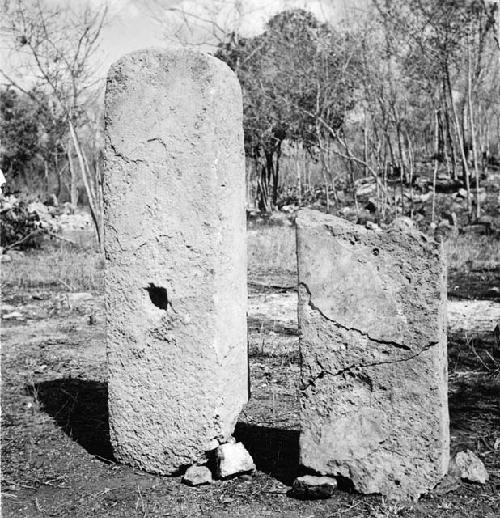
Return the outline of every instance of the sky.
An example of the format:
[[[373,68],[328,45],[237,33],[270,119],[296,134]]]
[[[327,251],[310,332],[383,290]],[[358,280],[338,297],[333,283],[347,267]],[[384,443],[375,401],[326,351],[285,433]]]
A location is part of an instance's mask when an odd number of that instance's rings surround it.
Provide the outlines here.
[[[57,5],[74,9],[87,3],[96,8],[101,8],[105,2],[108,7],[108,21],[102,32],[102,49],[95,59],[99,74],[104,78],[110,65],[121,56],[138,49],[189,44],[203,51],[213,50],[213,44],[216,40],[210,35],[212,46],[207,45],[208,35],[202,28],[203,24],[196,19],[212,20],[222,30],[232,30],[235,26],[239,26],[239,32],[244,36],[252,36],[262,32],[269,17],[287,8],[305,8],[314,13],[318,19],[328,21],[335,24],[359,8],[361,11],[368,0],[41,0],[51,6]],[[14,72],[16,68],[16,55],[7,55],[0,45],[0,66]],[[183,30],[179,31],[181,12],[188,13],[188,30],[183,23]]]
[[[103,63],[108,66],[122,55],[137,49],[155,46],[180,45],[187,42],[202,43],[206,41],[206,35],[200,28],[200,23],[196,21],[196,17],[213,20],[223,29],[231,29],[239,23],[241,35],[252,36],[263,31],[265,23],[270,17],[284,9],[300,7],[310,10],[321,20],[328,20],[334,23],[352,13],[352,8],[361,7],[367,0],[108,0],[110,20],[103,33]],[[188,18],[191,31],[176,36],[175,32],[179,27],[179,10],[194,15]],[[102,5],[102,0],[90,0],[94,5]],[[201,50],[209,51],[211,47],[199,44]],[[240,6],[241,17],[236,15],[238,3]],[[167,9],[178,9],[176,16]]]

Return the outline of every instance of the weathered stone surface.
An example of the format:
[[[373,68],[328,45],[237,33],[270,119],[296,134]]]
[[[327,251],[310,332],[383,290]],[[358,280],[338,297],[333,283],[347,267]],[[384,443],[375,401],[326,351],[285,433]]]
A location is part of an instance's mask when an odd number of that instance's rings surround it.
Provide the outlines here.
[[[108,75],[105,116],[105,223],[107,338],[109,371],[109,405],[111,438],[115,454],[119,460],[155,473],[170,474],[204,459],[204,453],[230,438],[238,415],[248,397],[246,308],[247,304],[245,198],[241,92],[237,78],[226,65],[213,57],[185,50],[153,50],[128,54],[112,66]]]
[[[185,484],[192,486],[196,486],[205,484],[209,484],[213,481],[211,472],[209,468],[205,466],[190,466],[186,471],[182,479]]]
[[[255,470],[255,465],[252,458],[242,443],[227,443],[219,446],[216,451],[217,463],[217,475],[221,478],[225,478],[242,473],[246,473]]]
[[[439,245],[412,228],[393,228],[386,232],[375,232],[335,217],[304,209],[297,218],[297,236],[299,279],[299,317],[302,370],[300,459],[302,464],[321,474],[348,477],[359,491],[366,493],[381,493],[394,498],[416,497],[435,486],[447,470],[449,459],[449,422],[447,404],[446,314],[446,285],[444,260]]]
[[[456,472],[460,478],[467,480],[471,482],[476,482],[484,485],[489,478],[489,475],[482,461],[471,451],[467,450],[468,451],[462,451],[457,453],[453,461]]]
[[[336,479],[329,477],[321,477],[306,475],[307,476],[297,477],[294,481],[292,489],[293,496],[302,499],[319,499],[330,498],[333,494],[337,486],[337,482]]]

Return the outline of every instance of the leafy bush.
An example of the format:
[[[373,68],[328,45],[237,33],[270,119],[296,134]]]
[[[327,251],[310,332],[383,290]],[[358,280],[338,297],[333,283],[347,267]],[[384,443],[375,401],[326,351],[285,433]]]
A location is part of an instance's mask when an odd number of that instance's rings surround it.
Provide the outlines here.
[[[34,210],[30,210],[29,204],[26,201],[17,199],[13,196],[0,198],[0,211],[1,215],[0,232],[0,243],[2,248],[25,248],[37,246],[40,236],[50,232],[50,224],[42,221],[38,213]]]

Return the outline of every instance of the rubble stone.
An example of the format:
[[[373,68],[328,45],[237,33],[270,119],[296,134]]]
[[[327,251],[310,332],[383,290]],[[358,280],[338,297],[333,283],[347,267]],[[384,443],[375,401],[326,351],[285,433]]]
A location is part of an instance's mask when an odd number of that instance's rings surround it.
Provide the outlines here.
[[[188,485],[192,486],[196,486],[205,484],[209,484],[213,481],[211,472],[209,468],[205,466],[196,466],[196,465],[188,468],[183,476],[182,481]]]
[[[221,478],[225,478],[242,473],[247,473],[255,470],[255,465],[252,458],[242,443],[228,443],[220,445],[216,451],[217,461],[217,475]]]
[[[454,460],[458,473],[461,479],[464,479],[470,482],[476,482],[484,485],[489,478],[489,475],[482,461],[481,461],[471,450],[458,452]]]

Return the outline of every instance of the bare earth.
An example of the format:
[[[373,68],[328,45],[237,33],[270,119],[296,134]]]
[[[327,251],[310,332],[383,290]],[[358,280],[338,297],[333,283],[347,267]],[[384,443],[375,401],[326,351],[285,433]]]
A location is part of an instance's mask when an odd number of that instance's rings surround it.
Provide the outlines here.
[[[254,457],[258,470],[251,480],[233,479],[193,489],[182,484],[179,477],[157,477],[114,462],[109,444],[107,414],[107,379],[104,343],[104,311],[100,292],[63,292],[57,287],[44,286],[27,289],[4,287],[2,313],[2,373],[3,377],[2,484],[3,516],[8,517],[129,517],[193,517],[362,517],[408,516],[413,517],[498,517],[500,505],[500,347],[491,333],[500,316],[500,300],[450,300],[448,341],[450,379],[449,394],[453,452],[469,448],[481,457],[489,472],[490,480],[484,487],[455,480],[417,502],[394,504],[375,496],[362,496],[342,487],[330,501],[299,501],[287,495],[298,468],[298,398],[299,361],[296,313],[296,294],[293,289],[294,275],[270,275],[264,282],[262,273],[250,276],[249,329],[252,399],[240,417],[236,433]]]

